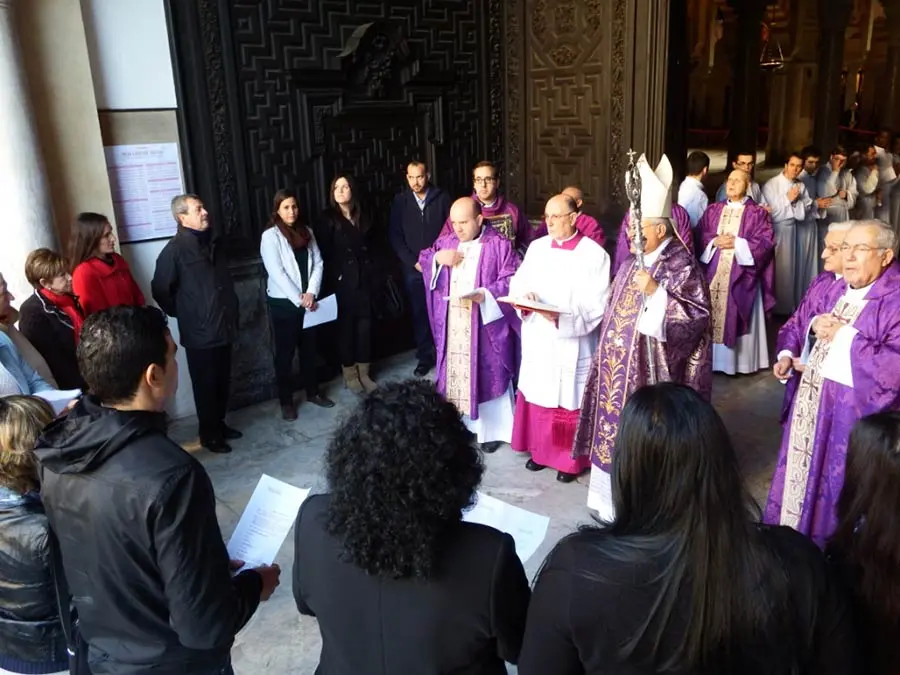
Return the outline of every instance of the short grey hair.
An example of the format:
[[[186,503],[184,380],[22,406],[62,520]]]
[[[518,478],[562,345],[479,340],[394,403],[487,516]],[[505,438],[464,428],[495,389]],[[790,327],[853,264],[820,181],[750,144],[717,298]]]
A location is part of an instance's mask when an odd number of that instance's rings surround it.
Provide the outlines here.
[[[849,221],[845,221],[833,222],[828,226],[828,233],[837,232],[844,232],[849,231],[857,221],[847,220]]]
[[[897,242],[897,236],[891,226],[883,221],[878,219],[868,219],[864,220],[850,221],[851,225],[850,229],[858,227],[871,227],[876,229],[875,246],[880,249],[895,249]]]
[[[180,223],[179,215],[187,214],[188,210],[188,203],[190,200],[203,201],[198,195],[191,193],[185,193],[174,197],[171,202],[171,211],[176,223]]]

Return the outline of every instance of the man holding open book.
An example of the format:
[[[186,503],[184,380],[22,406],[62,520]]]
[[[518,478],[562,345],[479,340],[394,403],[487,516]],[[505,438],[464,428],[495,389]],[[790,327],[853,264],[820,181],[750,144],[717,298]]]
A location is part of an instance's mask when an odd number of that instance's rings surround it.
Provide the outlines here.
[[[570,196],[563,194],[551,198],[547,204],[545,216],[549,234],[533,242],[529,247],[520,268],[510,282],[510,297],[505,299],[514,305],[522,318],[521,338],[522,352],[511,447],[515,450],[532,454],[526,465],[527,470],[538,471],[549,466],[557,470],[557,481],[569,483],[589,466],[588,458],[571,459],[571,451],[583,392],[598,339],[598,329],[605,309],[609,278],[610,259],[605,249],[576,230],[577,204]]]

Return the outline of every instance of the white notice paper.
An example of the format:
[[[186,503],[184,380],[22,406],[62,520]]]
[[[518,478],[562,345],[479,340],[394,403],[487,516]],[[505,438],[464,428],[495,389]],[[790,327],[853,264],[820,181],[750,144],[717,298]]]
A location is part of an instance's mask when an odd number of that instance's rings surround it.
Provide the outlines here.
[[[284,482],[263,474],[249,501],[227,546],[230,559],[245,561],[245,569],[272,564],[297,516],[300,506],[307,497],[310,490],[298,488]]]
[[[184,192],[177,142],[139,145],[119,145],[105,147],[106,161],[118,231],[119,240],[124,243],[170,237],[174,235],[177,227],[170,208],[172,198]]]
[[[38,397],[43,399],[51,405],[56,415],[60,415],[65,409],[68,404],[81,395],[81,389],[63,390],[53,390],[42,391],[35,394]]]
[[[318,306],[315,312],[306,311],[304,314],[303,325],[304,329],[335,321],[338,316],[338,310],[336,296],[333,294],[318,300]]]
[[[478,491],[476,505],[462,516],[464,521],[491,526],[512,536],[515,542],[517,554],[524,565],[545,539],[549,524],[549,517],[537,514],[504,502]]]

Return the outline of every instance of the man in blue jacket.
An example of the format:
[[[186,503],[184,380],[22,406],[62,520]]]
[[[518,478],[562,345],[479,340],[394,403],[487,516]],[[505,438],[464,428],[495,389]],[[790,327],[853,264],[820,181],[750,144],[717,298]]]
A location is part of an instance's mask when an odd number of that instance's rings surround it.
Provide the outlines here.
[[[401,261],[404,273],[404,279],[411,305],[418,363],[414,372],[416,376],[423,377],[435,366],[435,350],[428,317],[422,275],[418,263],[419,251],[432,246],[449,214],[451,199],[445,192],[429,183],[430,175],[424,162],[413,160],[408,164],[406,178],[410,190],[404,190],[396,196],[390,213],[389,235],[392,247]]]

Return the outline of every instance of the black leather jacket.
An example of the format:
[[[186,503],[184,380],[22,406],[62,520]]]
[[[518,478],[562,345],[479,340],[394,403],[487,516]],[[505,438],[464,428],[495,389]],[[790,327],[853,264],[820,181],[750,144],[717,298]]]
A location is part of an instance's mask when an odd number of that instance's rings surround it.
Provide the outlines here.
[[[16,672],[39,672],[33,668],[39,664],[48,665],[41,672],[57,672],[68,669],[65,640],[58,614],[58,609],[50,564],[49,525],[39,498],[33,494],[22,496],[0,486],[0,587],[0,668]]]

